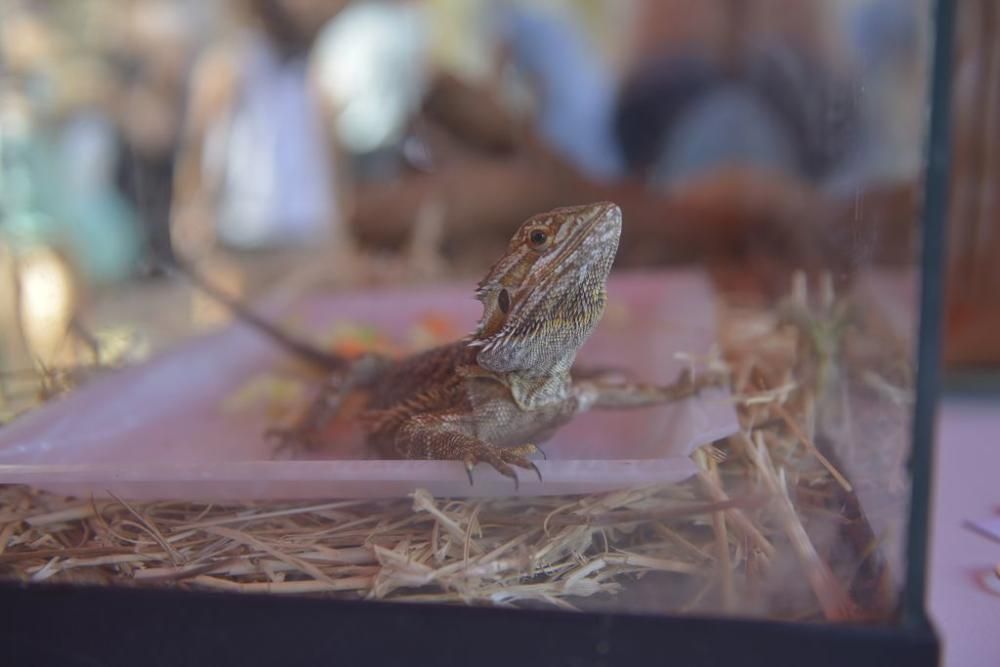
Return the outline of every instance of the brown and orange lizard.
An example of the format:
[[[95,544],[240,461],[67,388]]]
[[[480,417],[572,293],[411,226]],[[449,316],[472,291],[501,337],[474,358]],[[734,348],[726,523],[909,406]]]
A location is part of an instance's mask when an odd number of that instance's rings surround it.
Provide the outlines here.
[[[232,300],[189,270],[184,271],[207,293],[226,303],[235,314],[299,356],[330,369],[331,378],[295,428],[277,433],[285,445],[291,443],[309,448],[323,447],[328,425],[350,404],[373,452],[386,458],[454,460],[464,462],[471,484],[474,465],[485,462],[517,483],[516,467],[540,473],[530,457],[543,452],[537,447],[577,414],[595,408],[636,408],[674,401],[691,395],[718,380],[707,375],[694,382],[686,373],[671,385],[657,386],[626,381],[620,373],[572,368],[577,353],[601,319],[607,301],[606,284],[618,247],[622,223],[621,209],[610,202],[556,209],[527,219],[513,236],[504,255],[481,281],[476,292],[484,311],[476,330],[466,338],[396,361],[372,355],[351,361],[325,352],[293,338],[272,323]]]

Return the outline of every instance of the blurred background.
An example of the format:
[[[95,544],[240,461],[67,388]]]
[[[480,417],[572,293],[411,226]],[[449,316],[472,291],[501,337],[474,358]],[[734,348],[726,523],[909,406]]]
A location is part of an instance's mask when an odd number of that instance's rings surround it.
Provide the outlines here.
[[[5,0],[0,13],[0,367],[83,363],[124,350],[139,356],[180,336],[219,323],[225,316],[162,267],[176,257],[191,263],[224,287],[249,299],[305,286],[344,289],[376,284],[477,277],[498,256],[515,226],[529,215],[557,206],[610,198],[626,215],[618,268],[698,263],[707,266],[720,287],[752,299],[773,299],[789,291],[792,271],[827,272],[842,284],[869,267],[912,269],[917,259],[931,30],[928,0],[366,0]],[[954,96],[955,128],[948,360],[967,367],[1000,362],[1000,240],[996,212],[1000,68],[997,8],[988,0],[967,0],[961,6]]]

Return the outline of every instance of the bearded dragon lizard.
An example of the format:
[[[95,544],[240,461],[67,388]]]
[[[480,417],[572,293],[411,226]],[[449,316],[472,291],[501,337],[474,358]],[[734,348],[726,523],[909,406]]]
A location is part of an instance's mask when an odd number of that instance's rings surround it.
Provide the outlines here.
[[[682,399],[717,381],[706,375],[695,382],[686,373],[670,386],[656,386],[623,380],[621,374],[573,369],[575,356],[601,319],[607,301],[606,282],[616,254],[622,226],[621,210],[613,203],[602,203],[562,208],[531,217],[518,228],[503,256],[480,282],[476,294],[484,309],[476,330],[466,338],[397,361],[370,355],[351,361],[323,352],[295,339],[185,270],[207,293],[222,301],[240,317],[306,360],[332,369],[331,378],[295,428],[275,432],[284,442],[312,448],[323,447],[327,426],[350,405],[372,451],[385,458],[453,460],[463,462],[472,484],[472,469],[481,462],[517,482],[516,467],[540,473],[530,456],[543,455],[538,446],[577,414],[595,408],[635,408]]]

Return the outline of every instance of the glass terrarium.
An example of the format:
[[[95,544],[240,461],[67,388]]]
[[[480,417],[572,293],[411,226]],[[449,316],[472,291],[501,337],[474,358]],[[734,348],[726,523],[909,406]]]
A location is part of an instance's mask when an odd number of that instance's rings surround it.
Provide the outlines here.
[[[0,248],[3,263],[0,461],[0,568],[16,646],[113,661],[143,655],[155,635],[163,665],[238,658],[308,664],[328,652],[376,661],[572,664],[623,664],[663,656],[685,664],[731,658],[836,663],[890,658],[934,665],[938,649],[923,610],[930,451],[938,362],[951,2],[892,0],[651,2],[347,2],[255,0],[211,3],[91,0],[75,3],[8,2],[0,12]],[[72,628],[55,643],[37,628],[54,616]],[[129,636],[100,642],[107,618]]]

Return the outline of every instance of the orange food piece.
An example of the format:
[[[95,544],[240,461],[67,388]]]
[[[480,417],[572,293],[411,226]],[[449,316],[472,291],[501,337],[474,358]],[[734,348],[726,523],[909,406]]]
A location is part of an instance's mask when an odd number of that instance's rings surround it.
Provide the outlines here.
[[[453,321],[446,315],[438,313],[428,313],[419,320],[418,325],[423,328],[434,337],[442,342],[448,341],[457,337],[459,333],[457,331]]]

